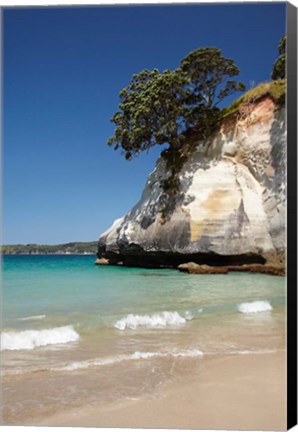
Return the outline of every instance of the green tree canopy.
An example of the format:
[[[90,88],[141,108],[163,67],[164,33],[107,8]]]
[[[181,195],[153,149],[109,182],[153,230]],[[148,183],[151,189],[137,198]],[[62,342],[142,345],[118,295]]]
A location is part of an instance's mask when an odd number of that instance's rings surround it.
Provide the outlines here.
[[[286,74],[286,36],[283,36],[281,39],[278,47],[279,55],[273,66],[273,70],[271,76],[272,80],[284,79]]]
[[[188,79],[188,85],[186,89],[187,95],[185,99],[185,116],[188,127],[201,126],[208,133],[214,123],[216,122],[219,109],[217,105],[227,97],[238,91],[244,91],[245,87],[244,83],[229,79],[240,74],[239,68],[235,64],[234,60],[222,56],[220,49],[214,48],[200,48],[187,55],[181,62],[180,68]]]
[[[235,65],[234,60],[223,57],[220,49],[214,48],[199,48],[191,53],[181,61],[181,69],[189,78],[189,98],[186,103],[198,105],[202,104],[204,107],[209,108],[216,106],[226,97],[237,91],[241,91],[245,90],[244,83],[233,81],[228,78],[239,75],[240,69]]]
[[[180,148],[183,141],[183,134],[189,127],[198,126],[206,131],[215,120],[219,110],[217,106],[223,99],[237,91],[245,90],[245,84],[229,79],[239,74],[239,70],[233,60],[223,57],[220,50],[215,48],[200,48],[189,54],[181,63],[181,67],[173,71],[165,70],[162,74],[156,69],[151,71],[145,70],[133,76],[130,84],[120,92],[120,99],[119,110],[111,120],[116,125],[114,134],[107,143],[116,149],[121,148],[125,155],[126,159],[130,159],[141,152],[153,146],[168,143],[171,149]]]
[[[145,70],[136,75],[134,75],[130,84],[120,92],[120,111],[116,112],[112,119],[116,126],[114,134],[109,140],[108,144],[114,146],[115,149],[121,148],[124,152],[126,159],[129,159],[143,151],[148,149],[157,144],[171,143],[174,146],[178,144],[183,130],[183,108],[182,95],[184,86],[186,83],[186,78],[181,74],[176,71],[171,71],[167,70],[161,73],[155,68],[153,71]]]

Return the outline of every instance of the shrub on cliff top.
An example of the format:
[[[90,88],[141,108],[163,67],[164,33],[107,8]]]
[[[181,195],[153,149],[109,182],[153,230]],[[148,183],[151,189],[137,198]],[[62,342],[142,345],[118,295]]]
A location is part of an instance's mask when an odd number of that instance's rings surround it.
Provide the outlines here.
[[[281,80],[267,82],[259,84],[258,86],[253,88],[236,100],[229,106],[222,109],[218,118],[220,120],[235,115],[241,108],[245,104],[252,99],[255,103],[260,99],[266,96],[270,97],[274,100],[277,105],[282,105],[285,103],[286,83],[286,79],[279,79]]]
[[[278,58],[275,62],[273,66],[273,70],[271,76],[272,79],[275,80],[284,79],[286,74],[286,36],[285,36],[281,38],[278,48],[279,54]]]

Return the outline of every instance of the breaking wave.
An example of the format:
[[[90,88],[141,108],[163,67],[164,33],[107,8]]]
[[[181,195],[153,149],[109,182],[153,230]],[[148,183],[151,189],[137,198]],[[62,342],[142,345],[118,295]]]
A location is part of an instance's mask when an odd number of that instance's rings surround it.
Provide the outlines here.
[[[78,369],[85,369],[94,366],[104,366],[131,360],[140,360],[152,358],[161,358],[165,357],[184,358],[201,357],[204,355],[202,351],[195,349],[191,349],[187,350],[174,352],[140,352],[138,351],[131,354],[127,354],[119,355],[98,359],[89,360],[77,362],[73,362],[67,365],[51,369],[51,371],[72,371]]]
[[[34,315],[36,316],[32,316],[20,318],[17,320],[22,321],[28,321],[41,320],[46,318],[46,315]]]
[[[239,305],[238,306],[238,311],[244,313],[257,313],[261,312],[270,311],[273,309],[271,305],[268,301],[254,301],[252,302],[242,303]]]
[[[151,315],[138,315],[130,314],[123,318],[117,321],[114,325],[114,327],[120,330],[124,330],[127,328],[131,329],[135,329],[138,327],[156,328],[161,327],[172,326],[176,326],[184,324],[194,316],[189,312],[185,318],[181,316],[178,312],[171,312],[163,311],[165,312],[158,313]]]
[[[40,347],[48,345],[65,344],[70,342],[74,342],[79,340],[79,335],[72,326],[66,326],[49,329],[39,330],[29,330],[17,332],[1,332],[1,351],[10,350],[31,350],[37,347]]]
[[[259,349],[257,350],[243,350],[232,352],[229,354],[247,355],[256,355],[261,354],[259,355],[265,354],[269,354],[276,353],[277,351],[277,349]]]

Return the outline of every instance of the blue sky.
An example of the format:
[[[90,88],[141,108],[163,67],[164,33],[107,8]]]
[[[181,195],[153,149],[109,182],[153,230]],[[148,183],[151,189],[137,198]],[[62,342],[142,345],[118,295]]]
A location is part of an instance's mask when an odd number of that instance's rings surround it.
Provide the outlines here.
[[[156,148],[130,162],[105,144],[114,131],[110,119],[117,109],[119,91],[129,83],[131,76],[145,68],[172,69],[191,51],[199,47],[212,46],[220,48],[225,56],[233,58],[241,71],[239,78],[249,87],[251,81],[257,83],[269,80],[273,64],[278,55],[277,48],[280,39],[285,33],[285,3],[251,4],[209,4],[172,6],[21,8],[4,9],[3,90],[3,244],[28,243],[54,244],[75,241],[93,241],[117,218],[123,215],[138,201],[148,174],[154,167],[161,148]]]

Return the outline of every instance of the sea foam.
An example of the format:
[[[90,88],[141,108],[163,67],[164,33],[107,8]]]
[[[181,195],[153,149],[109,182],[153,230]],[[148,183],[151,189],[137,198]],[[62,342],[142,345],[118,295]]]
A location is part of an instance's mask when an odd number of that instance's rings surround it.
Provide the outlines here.
[[[64,344],[77,341],[79,338],[79,336],[72,326],[66,326],[49,329],[37,330],[29,330],[17,332],[1,332],[1,351],[8,350],[31,350],[37,347],[40,347],[48,345]]]
[[[73,362],[64,366],[59,367],[55,368],[51,368],[51,371],[57,371],[55,372],[66,371],[71,371],[79,369],[86,369],[90,367],[99,366],[104,366],[111,365],[125,361],[140,360],[144,360],[152,358],[162,358],[166,357],[183,358],[188,358],[201,357],[204,355],[203,352],[197,349],[190,349],[186,350],[173,352],[172,351],[158,352],[142,352],[138,351],[131,354],[125,354],[108,357],[82,361],[77,362]]]
[[[257,355],[277,353],[277,349],[259,349],[257,350],[243,350],[232,352],[229,354],[247,355]]]
[[[36,316],[31,316],[19,318],[18,320],[21,321],[28,321],[41,320],[46,318],[46,315],[34,315]]]
[[[239,304],[237,310],[243,313],[256,313],[269,311],[273,309],[271,305],[268,301],[255,301],[251,302],[243,303]]]
[[[169,312],[165,311],[160,313],[151,315],[138,315],[130,314],[123,318],[117,321],[114,325],[114,327],[120,330],[124,330],[127,328],[131,329],[135,329],[140,326],[150,328],[170,326],[175,326],[185,324],[187,319],[191,319],[190,317],[186,318],[181,317],[178,312]]]

